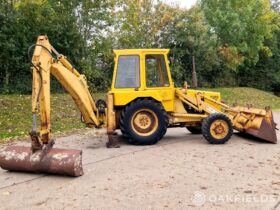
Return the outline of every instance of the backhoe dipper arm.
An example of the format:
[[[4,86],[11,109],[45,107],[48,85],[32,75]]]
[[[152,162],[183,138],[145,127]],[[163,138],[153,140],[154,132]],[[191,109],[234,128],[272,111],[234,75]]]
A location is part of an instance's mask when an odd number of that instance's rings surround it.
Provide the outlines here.
[[[89,92],[85,76],[80,74],[63,55],[59,54],[50,44],[46,36],[39,36],[36,44],[32,59],[33,82],[32,91],[32,102],[33,124],[31,133],[32,145],[33,150],[41,149],[44,144],[50,143],[51,136],[50,135],[51,128],[50,111],[50,74],[52,74],[62,85],[69,93],[72,97],[80,111],[82,115],[83,121],[89,128],[94,126],[99,127],[102,123],[98,118],[99,114],[95,104],[95,102]],[[40,110],[41,126],[40,132],[37,132],[36,123],[36,114],[38,111],[38,106]],[[57,58],[53,58],[52,54],[55,54]]]

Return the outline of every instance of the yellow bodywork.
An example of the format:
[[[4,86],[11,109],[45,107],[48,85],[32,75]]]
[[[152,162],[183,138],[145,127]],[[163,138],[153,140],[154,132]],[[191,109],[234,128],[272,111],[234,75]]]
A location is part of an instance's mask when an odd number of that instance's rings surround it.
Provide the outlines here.
[[[144,59],[145,55],[149,54],[153,54],[164,55],[165,60],[167,61],[167,55],[169,51],[168,49],[132,49],[128,50],[114,50],[115,56],[115,64],[113,78],[112,82],[111,91],[114,95],[114,106],[124,106],[134,100],[138,98],[152,98],[162,103],[166,111],[174,111],[174,92],[175,94],[174,84],[171,82],[169,87],[155,87],[151,88],[146,86],[146,75]],[[136,89],[134,88],[115,88],[116,75],[118,66],[119,56],[123,55],[138,55],[140,58],[140,87]],[[172,81],[170,72],[169,65],[167,65],[167,70],[169,82]]]
[[[274,129],[271,119],[272,117],[271,111],[266,110],[248,109],[240,107],[232,108],[222,103],[220,93],[214,92],[188,89],[187,85],[183,88],[175,88],[168,63],[168,49],[142,49],[114,50],[115,58],[114,57],[115,64],[111,89],[107,94],[107,103],[106,112],[101,114],[94,100],[89,91],[85,76],[79,73],[71,64],[66,57],[58,53],[51,45],[46,36],[39,36],[37,41],[32,59],[33,71],[32,103],[33,123],[33,128],[31,134],[32,142],[38,145],[49,142],[51,138],[50,133],[51,129],[50,110],[50,75],[54,76],[70,94],[81,112],[83,122],[89,127],[106,127],[108,132],[109,139],[111,139],[115,129],[119,126],[119,118],[122,111],[127,106],[133,101],[140,98],[148,98],[158,102],[163,106],[169,117],[169,125],[192,126],[201,125],[202,120],[214,113],[223,113],[229,117],[235,129],[242,131],[246,130],[249,133],[253,133],[261,127],[266,125],[261,124],[265,121]],[[116,88],[116,79],[120,56],[128,56],[131,55],[138,56],[139,60],[139,86],[135,88]],[[164,80],[166,85],[159,87],[147,87],[146,81],[145,55],[160,56],[164,58],[164,63],[166,70],[159,66],[159,72],[167,71]],[[40,107],[41,128],[39,133],[36,130],[36,114]],[[186,106],[194,110],[188,113]],[[55,53],[56,59],[51,55]]]
[[[161,103],[167,112],[177,112],[176,98],[175,93],[179,88],[175,88],[171,75],[170,68],[168,64],[168,49],[130,49],[126,50],[114,50],[115,58],[115,64],[113,77],[111,89],[110,93],[114,93],[114,106],[124,106],[128,104],[132,101],[138,98],[152,98]],[[115,84],[119,57],[123,55],[140,55],[140,87],[136,89],[134,88],[115,88]],[[164,55],[167,71],[170,86],[166,87],[147,87],[146,83],[145,58],[147,54],[160,55]],[[203,95],[208,96],[218,101],[222,100],[221,99],[220,93],[214,92],[194,90],[189,89],[184,93],[193,96],[199,92]],[[210,104],[220,110],[220,106],[212,102]]]

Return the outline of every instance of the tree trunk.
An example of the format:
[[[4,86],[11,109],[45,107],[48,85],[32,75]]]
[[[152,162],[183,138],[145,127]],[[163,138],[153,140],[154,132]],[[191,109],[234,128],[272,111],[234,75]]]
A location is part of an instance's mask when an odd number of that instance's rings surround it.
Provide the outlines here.
[[[193,65],[192,72],[192,88],[195,89],[197,88],[197,80],[196,67],[195,60],[195,56],[192,56],[192,67]]]
[[[5,70],[4,83],[4,87],[3,88],[5,93],[8,93],[9,91],[9,86],[10,72],[9,73],[8,69]]]

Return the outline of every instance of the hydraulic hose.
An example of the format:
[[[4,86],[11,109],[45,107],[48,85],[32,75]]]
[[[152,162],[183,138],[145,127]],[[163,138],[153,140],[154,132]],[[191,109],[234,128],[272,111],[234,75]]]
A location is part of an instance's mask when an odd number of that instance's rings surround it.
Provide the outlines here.
[[[39,44],[35,44],[31,45],[28,49],[28,59],[30,60],[31,64],[37,71],[39,75],[40,81],[40,85],[38,93],[36,100],[37,104],[38,103],[40,94],[41,93],[42,85],[42,75],[40,71],[40,69],[38,69],[38,67],[34,65],[34,62],[33,64],[32,59],[30,55],[31,49],[37,46],[41,46],[43,49],[47,50],[47,51],[51,56],[52,57],[53,57],[51,51],[44,46]]]
[[[37,102],[36,107],[39,101],[39,97],[42,89],[42,83],[43,85],[42,79],[42,75],[40,69],[35,65],[34,64],[32,61],[31,54],[30,56],[31,49],[37,46],[41,46],[43,49],[47,50],[47,51],[51,56],[52,57],[53,57],[51,51],[44,46],[39,44],[35,44],[31,45],[28,49],[28,59],[30,60],[31,64],[36,70],[39,76],[39,82],[40,84],[38,93],[36,99],[36,104]],[[33,121],[32,131],[36,131],[36,112],[35,114],[34,112],[32,117],[33,117],[32,121]]]

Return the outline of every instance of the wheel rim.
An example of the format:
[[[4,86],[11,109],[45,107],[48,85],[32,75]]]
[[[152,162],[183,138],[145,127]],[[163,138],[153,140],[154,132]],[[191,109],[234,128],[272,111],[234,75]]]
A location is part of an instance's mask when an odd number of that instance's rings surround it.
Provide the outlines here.
[[[141,109],[134,113],[131,119],[131,126],[134,132],[139,135],[142,136],[148,136],[154,133],[156,130],[158,126],[158,120],[157,116],[152,110],[146,109]]]
[[[217,120],[213,121],[213,122],[210,127],[210,132],[212,136],[216,139],[222,139],[226,137],[229,131],[229,127],[226,121],[222,120]]]

